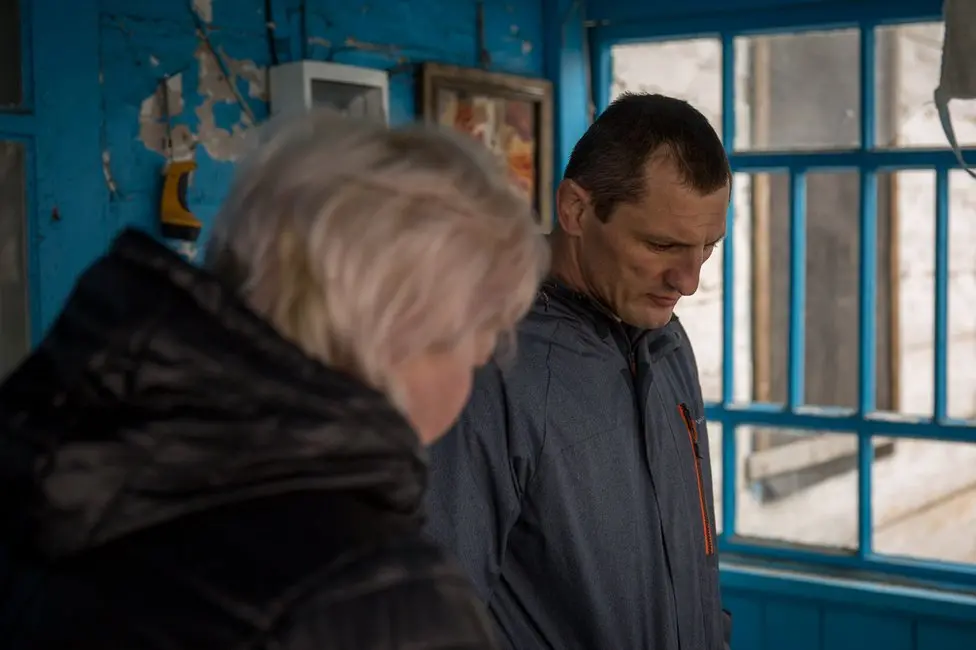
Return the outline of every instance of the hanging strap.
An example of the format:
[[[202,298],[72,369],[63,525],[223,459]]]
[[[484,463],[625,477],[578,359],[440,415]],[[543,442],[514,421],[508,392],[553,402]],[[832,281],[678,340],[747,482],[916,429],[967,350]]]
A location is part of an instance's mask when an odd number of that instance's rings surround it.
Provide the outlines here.
[[[976,173],[965,161],[954,131],[949,106],[949,98],[942,91],[941,86],[936,89],[934,98],[941,125],[954,154],[961,168],[967,172],[971,177],[976,178]]]
[[[944,7],[945,32],[940,75],[940,82],[934,93],[934,99],[941,125],[956,158],[960,165],[971,177],[976,178],[976,172],[965,162],[953,127],[949,105],[951,99],[976,99],[976,66],[973,62],[973,58],[976,54],[976,0],[945,0]]]

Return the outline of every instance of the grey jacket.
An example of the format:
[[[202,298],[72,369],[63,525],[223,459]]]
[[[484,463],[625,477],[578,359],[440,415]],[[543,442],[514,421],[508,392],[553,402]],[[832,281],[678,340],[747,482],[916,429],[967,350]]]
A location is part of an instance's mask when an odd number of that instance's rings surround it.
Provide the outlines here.
[[[554,283],[546,283],[518,333],[516,356],[509,362],[487,366],[477,377],[473,397],[456,428],[431,449],[430,534],[455,551],[491,610],[502,643],[515,650],[720,650],[728,644],[731,622],[721,609],[709,453],[700,387],[692,348],[677,317],[660,330],[640,331],[624,326],[589,298]]]

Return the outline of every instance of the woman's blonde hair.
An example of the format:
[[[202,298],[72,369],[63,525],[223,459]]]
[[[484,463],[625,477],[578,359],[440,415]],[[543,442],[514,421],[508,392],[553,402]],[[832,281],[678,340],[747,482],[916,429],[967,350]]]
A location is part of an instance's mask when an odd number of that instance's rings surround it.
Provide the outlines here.
[[[386,372],[399,360],[434,349],[448,349],[479,328],[510,332],[529,307],[548,264],[548,249],[525,198],[517,193],[495,159],[469,138],[418,125],[394,129],[319,112],[294,120],[273,131],[242,166],[218,218],[207,251],[207,266],[231,285],[282,334],[323,362],[355,375],[388,394],[397,392]]]

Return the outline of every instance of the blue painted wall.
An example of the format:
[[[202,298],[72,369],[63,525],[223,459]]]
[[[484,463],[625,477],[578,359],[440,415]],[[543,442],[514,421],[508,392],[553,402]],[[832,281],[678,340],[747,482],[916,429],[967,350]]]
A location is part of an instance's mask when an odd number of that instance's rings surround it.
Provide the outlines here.
[[[164,157],[146,142],[145,115],[140,127],[140,112],[164,76],[182,73],[183,110],[172,121],[200,137],[195,156],[198,166],[189,195],[191,209],[206,223],[213,218],[234,172],[219,143],[244,125],[241,107],[200,70],[206,46],[198,36],[191,0],[103,0],[99,3],[73,0],[23,0],[30,15],[34,95],[32,120],[37,182],[31,193],[33,217],[31,241],[32,301],[35,339],[52,320],[80,271],[104,250],[116,232],[129,225],[157,232],[157,210]],[[429,60],[469,66],[477,65],[476,13],[474,0],[342,0],[273,0],[273,13],[280,61],[303,57],[383,68],[391,71],[391,119],[397,123],[415,117],[414,63]],[[246,68],[236,84],[258,121],[268,114],[256,73],[272,61],[262,0],[196,0],[210,9],[201,12],[212,45],[229,61]],[[544,55],[544,14],[556,9],[540,0],[486,0],[485,5],[485,39],[493,70],[539,77],[559,69],[558,57]],[[207,127],[201,124],[212,115],[219,132],[207,147]]]
[[[722,568],[723,603],[733,614],[733,635],[732,650],[868,650],[875,647],[890,650],[971,650],[976,647],[976,596],[892,585],[846,577],[829,577],[796,571],[775,570],[771,568],[731,564]]]
[[[585,27],[587,5],[580,0],[543,0],[545,29],[544,35],[547,77],[555,81],[555,104],[554,139],[555,179],[560,178],[575,144],[590,124],[592,99],[587,31]]]

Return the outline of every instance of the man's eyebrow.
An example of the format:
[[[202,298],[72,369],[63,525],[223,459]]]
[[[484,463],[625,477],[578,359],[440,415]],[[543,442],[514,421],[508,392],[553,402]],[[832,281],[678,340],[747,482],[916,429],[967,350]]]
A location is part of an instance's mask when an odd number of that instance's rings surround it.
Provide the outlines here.
[[[640,238],[660,244],[666,244],[683,245],[686,244],[673,236],[663,233],[647,232],[646,231],[637,233]]]
[[[694,246],[697,244],[683,241],[667,235],[658,235],[651,233],[644,233],[640,236],[646,240],[661,245],[686,246]],[[725,240],[727,233],[706,244],[708,246],[714,246]]]

